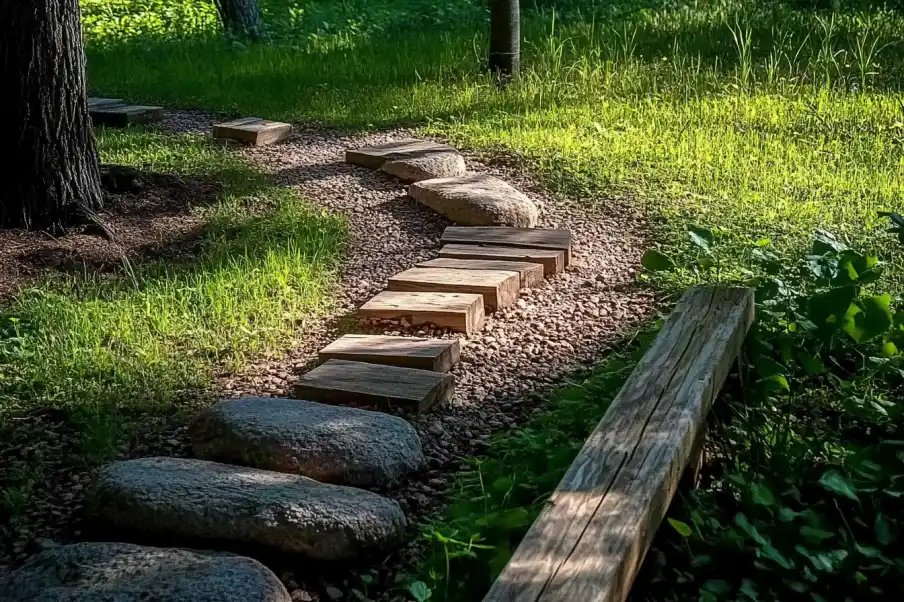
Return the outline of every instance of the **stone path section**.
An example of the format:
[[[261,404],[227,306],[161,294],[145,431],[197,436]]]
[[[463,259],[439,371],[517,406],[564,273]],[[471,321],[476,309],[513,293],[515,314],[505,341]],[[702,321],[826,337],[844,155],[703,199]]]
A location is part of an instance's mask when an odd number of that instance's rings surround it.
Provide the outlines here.
[[[396,484],[408,475],[426,469],[426,462],[418,435],[408,421],[383,413],[321,404],[302,400],[247,397],[222,401],[203,412],[194,420],[189,429],[195,456],[202,459],[306,476],[321,482],[362,487],[385,488]]]
[[[132,533],[168,537],[181,541],[226,541],[238,544],[255,544],[324,561],[348,560],[388,549],[401,543],[406,526],[405,515],[395,501],[361,489],[321,483],[302,476],[191,459],[152,457],[113,463],[101,470],[89,498],[87,509],[92,520],[122,536]]]
[[[164,109],[158,106],[132,105],[121,99],[89,97],[88,102],[88,108],[89,116],[95,126],[100,125],[116,127],[124,127],[136,124],[143,124],[160,121],[164,118]]]
[[[459,225],[466,226],[502,226],[532,228],[536,227],[539,216],[538,209],[528,197],[501,179],[485,174],[468,174],[462,176],[419,181],[410,186],[408,192],[412,198]]]
[[[515,304],[520,288],[520,276],[518,272],[499,270],[470,270],[439,268],[426,268],[416,267],[397,274],[389,279],[387,290],[399,292],[454,293],[466,293],[482,295],[484,305],[492,311]]]
[[[445,258],[461,260],[476,260],[493,261],[524,262],[541,264],[544,269],[544,276],[556,275],[565,269],[565,252],[549,249],[535,249],[519,247],[511,247],[475,244],[446,244],[439,251],[440,258]]]
[[[318,356],[321,362],[336,359],[372,363],[440,372],[447,372],[460,360],[461,346],[459,340],[435,339],[373,335],[347,334],[341,337],[318,352]]]
[[[397,325],[403,328],[433,326],[469,335],[477,332],[483,327],[485,320],[484,299],[481,294],[467,293],[405,292],[383,291],[359,307],[357,314],[362,320],[386,326]]]
[[[276,143],[290,136],[292,132],[292,124],[267,120],[256,117],[246,117],[227,122],[215,124],[212,131],[213,139],[232,140],[253,146],[262,146]]]
[[[440,257],[436,259],[418,263],[417,268],[432,268],[466,270],[483,271],[504,271],[513,272],[519,274],[520,288],[529,289],[540,285],[544,278],[544,265],[537,263],[518,261],[460,259]]]
[[[69,545],[43,552],[18,569],[0,577],[0,600],[7,602],[64,602],[136,601],[142,600],[177,602],[293,602],[289,594],[276,576],[268,568],[256,561],[245,557],[180,549],[147,547],[123,543],[97,543],[89,542]]]

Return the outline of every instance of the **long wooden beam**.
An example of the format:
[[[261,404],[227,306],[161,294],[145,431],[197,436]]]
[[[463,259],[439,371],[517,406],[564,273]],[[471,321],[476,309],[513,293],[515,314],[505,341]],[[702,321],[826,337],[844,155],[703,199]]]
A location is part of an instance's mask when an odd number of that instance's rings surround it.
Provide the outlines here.
[[[729,372],[754,317],[753,291],[746,289],[696,287],[688,290],[589,438],[547,504],[492,587],[483,602],[624,602],[655,532],[665,514],[714,399]]]

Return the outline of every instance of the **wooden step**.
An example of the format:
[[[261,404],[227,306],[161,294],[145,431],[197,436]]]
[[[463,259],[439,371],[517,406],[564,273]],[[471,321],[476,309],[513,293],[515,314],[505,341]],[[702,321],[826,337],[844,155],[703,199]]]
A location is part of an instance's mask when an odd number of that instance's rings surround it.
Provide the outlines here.
[[[520,278],[517,272],[494,270],[470,270],[439,268],[413,268],[389,278],[387,289],[391,291],[404,291],[470,293],[481,294],[485,305],[493,310],[515,304],[520,287]]]
[[[565,267],[571,264],[571,231],[560,229],[521,228],[489,226],[463,227],[459,226],[450,226],[445,229],[441,239],[441,243],[479,244],[560,250],[565,253]]]
[[[320,351],[319,358],[323,362],[333,359],[348,360],[441,372],[447,372],[459,361],[461,347],[458,339],[435,339],[392,336],[348,334],[341,337]]]
[[[548,277],[563,271],[565,266],[565,255],[564,251],[549,249],[535,249],[485,245],[487,246],[464,244],[448,244],[443,246],[439,254],[441,258],[463,259],[497,261],[521,261],[542,264],[544,269],[544,275]]]
[[[94,125],[101,125],[117,127],[125,127],[129,125],[158,121],[162,120],[164,113],[163,108],[158,106],[130,105],[118,99],[107,99],[95,98],[89,100],[89,114]]]
[[[543,281],[544,269],[543,264],[517,261],[460,259],[450,258],[439,258],[419,263],[417,267],[434,268],[442,268],[476,270],[514,271],[520,274],[520,288],[532,288]]]
[[[409,411],[423,412],[435,404],[448,402],[454,391],[454,379],[452,374],[406,368],[334,359],[326,362],[301,377],[295,386],[295,396],[300,399],[338,405],[359,406],[379,406],[385,408],[401,407]]]
[[[213,125],[213,137],[219,139],[231,139],[255,146],[261,146],[275,143],[288,137],[292,132],[292,124],[266,120],[255,117],[248,117]]]
[[[412,326],[419,326],[425,324],[432,324],[441,328],[447,328],[468,334],[478,331],[483,325],[485,317],[482,295],[474,294],[383,291],[363,305],[358,312],[360,318],[366,320],[382,319],[405,320]]]

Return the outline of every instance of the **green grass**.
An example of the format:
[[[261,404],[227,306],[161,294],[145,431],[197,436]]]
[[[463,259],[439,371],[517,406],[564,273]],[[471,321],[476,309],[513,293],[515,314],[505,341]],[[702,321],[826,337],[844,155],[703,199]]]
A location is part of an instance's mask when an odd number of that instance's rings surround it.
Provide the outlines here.
[[[296,331],[330,307],[336,260],[343,244],[344,226],[340,219],[321,213],[291,192],[274,187],[268,178],[198,135],[173,136],[141,131],[100,131],[98,139],[103,160],[155,171],[208,179],[223,184],[223,193],[213,207],[195,207],[205,226],[196,255],[187,262],[156,261],[126,265],[111,276],[87,271],[36,282],[0,309],[0,421],[13,441],[32,436],[19,431],[11,416],[50,408],[64,412],[77,435],[76,452],[89,466],[114,456],[119,445],[137,430],[164,424],[180,412],[181,403],[204,395],[215,366],[236,367],[249,358],[286,347]],[[10,493],[36,481],[41,462],[2,476]],[[21,511],[21,494],[8,493],[7,510]]]

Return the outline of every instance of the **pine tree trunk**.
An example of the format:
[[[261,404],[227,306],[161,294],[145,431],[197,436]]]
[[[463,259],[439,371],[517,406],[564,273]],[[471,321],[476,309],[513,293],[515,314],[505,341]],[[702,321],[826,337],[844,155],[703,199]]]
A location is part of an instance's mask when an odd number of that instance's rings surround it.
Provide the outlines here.
[[[491,0],[491,20],[489,66],[490,71],[500,77],[500,81],[505,82],[517,74],[520,66],[520,13],[519,0]]]
[[[215,0],[215,4],[222,20],[225,31],[229,34],[237,37],[255,39],[259,38],[261,31],[260,14],[258,0]]]
[[[3,118],[2,145],[5,150],[0,166],[0,226],[58,229],[77,215],[91,215],[103,205],[99,168],[86,97],[85,61],[78,0],[0,0],[0,114]]]

